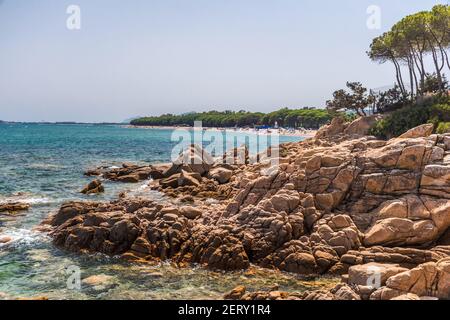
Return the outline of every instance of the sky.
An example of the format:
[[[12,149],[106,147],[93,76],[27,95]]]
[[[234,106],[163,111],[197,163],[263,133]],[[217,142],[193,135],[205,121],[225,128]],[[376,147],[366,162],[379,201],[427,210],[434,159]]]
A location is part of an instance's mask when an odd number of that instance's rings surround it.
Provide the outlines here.
[[[394,70],[391,64],[379,65],[370,61],[366,54],[372,39],[387,30],[402,17],[448,1],[418,0],[137,0],[0,0],[0,120],[17,121],[51,121],[118,122],[137,116],[212,110],[242,110],[268,112],[284,107],[323,107],[334,91],[344,87],[346,81],[359,81],[371,89],[394,84]],[[369,28],[366,23],[370,15],[366,11],[371,4],[380,7],[380,29]],[[77,5],[80,9],[80,29],[70,30],[66,21],[73,16],[67,13],[67,7]]]

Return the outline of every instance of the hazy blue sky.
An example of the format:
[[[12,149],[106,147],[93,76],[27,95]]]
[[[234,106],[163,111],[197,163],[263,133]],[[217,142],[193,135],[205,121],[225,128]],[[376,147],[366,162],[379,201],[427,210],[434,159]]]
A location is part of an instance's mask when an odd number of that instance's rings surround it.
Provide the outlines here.
[[[334,90],[343,87],[346,80],[359,81],[372,88],[393,84],[393,67],[387,64],[382,66],[372,63],[365,54],[372,38],[390,28],[392,24],[404,16],[448,1],[418,0],[214,0],[0,0],[0,120],[47,121],[119,121],[138,115],[155,115],[168,112],[176,113],[213,109],[244,109],[258,111],[270,111],[280,107],[323,106]],[[66,28],[67,8],[71,3],[81,7],[81,30],[71,31]],[[382,9],[381,30],[371,30],[366,27],[367,7],[374,4]]]

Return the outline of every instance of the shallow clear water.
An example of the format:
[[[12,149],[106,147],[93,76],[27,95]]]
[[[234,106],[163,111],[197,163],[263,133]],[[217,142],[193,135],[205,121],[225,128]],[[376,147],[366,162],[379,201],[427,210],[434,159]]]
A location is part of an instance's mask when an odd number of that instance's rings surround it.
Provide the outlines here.
[[[245,284],[250,288],[268,288],[276,283],[285,290],[303,290],[318,283],[306,282],[296,276],[258,269],[253,275],[247,272],[219,273],[208,271],[202,268],[176,268],[168,264],[153,266],[128,264],[118,260],[100,255],[78,255],[68,253],[53,247],[49,238],[43,234],[32,230],[50,213],[57,209],[63,201],[80,199],[101,201],[115,198],[120,191],[129,190],[153,199],[163,199],[163,195],[145,188],[146,183],[136,184],[122,184],[105,182],[106,191],[103,195],[85,196],[78,191],[92,179],[82,175],[85,170],[101,165],[116,166],[124,162],[160,163],[170,161],[171,150],[176,143],[171,141],[171,130],[156,130],[125,128],[117,126],[26,124],[0,124],[0,202],[12,200],[31,203],[32,207],[28,212],[12,217],[0,214],[0,236],[10,236],[14,241],[0,245],[0,298],[45,296],[54,299],[207,299],[220,298],[224,292],[240,284]],[[71,266],[77,266],[80,270],[82,280],[94,275],[106,276],[107,281],[100,286],[82,282],[81,290],[68,288],[67,281],[69,274],[65,271]],[[280,142],[297,141],[299,137],[280,137]],[[245,139],[244,134],[239,134],[239,139]]]

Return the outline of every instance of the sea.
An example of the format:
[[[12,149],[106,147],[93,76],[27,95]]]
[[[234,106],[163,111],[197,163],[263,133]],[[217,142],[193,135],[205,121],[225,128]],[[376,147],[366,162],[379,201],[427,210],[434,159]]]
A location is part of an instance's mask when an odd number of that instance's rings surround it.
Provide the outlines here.
[[[60,300],[75,299],[220,299],[224,293],[239,285],[244,285],[250,290],[268,289],[277,284],[281,290],[296,291],[318,288],[327,284],[328,279],[307,279],[297,275],[268,270],[252,266],[251,271],[227,272],[216,272],[195,265],[185,268],[178,268],[165,261],[153,266],[125,262],[116,257],[110,257],[99,254],[75,254],[56,248],[46,234],[35,230],[42,220],[58,210],[63,202],[75,200],[104,201],[115,199],[122,190],[158,201],[164,201],[164,195],[147,187],[148,181],[132,184],[105,182],[105,193],[92,196],[81,195],[80,191],[92,178],[84,176],[85,170],[101,166],[114,167],[126,162],[149,164],[170,162],[173,149],[180,142],[173,139],[173,129],[147,129],[133,128],[115,125],[75,124],[20,124],[0,123],[0,202],[21,202],[31,204],[31,210],[12,216],[0,213],[0,237],[9,237],[13,240],[0,246],[0,299],[34,298],[41,297]],[[244,142],[261,143],[247,137],[253,133],[237,133],[236,145]],[[279,142],[301,141],[304,137],[279,136]],[[94,276],[103,281],[89,281]]]

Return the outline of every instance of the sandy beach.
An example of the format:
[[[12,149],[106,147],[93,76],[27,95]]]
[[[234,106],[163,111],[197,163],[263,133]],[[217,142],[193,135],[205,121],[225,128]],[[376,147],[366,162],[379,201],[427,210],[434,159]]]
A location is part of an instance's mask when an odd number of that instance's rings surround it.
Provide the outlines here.
[[[208,131],[216,131],[235,132],[247,134],[252,134],[267,135],[273,133],[277,133],[282,136],[314,137],[317,131],[318,130],[311,130],[289,129],[280,128],[276,129],[264,129],[242,128],[202,128],[203,130]],[[128,125],[124,125],[123,128],[146,129],[151,129],[170,130],[183,129],[196,130],[198,129],[193,127],[173,126],[142,126]]]

